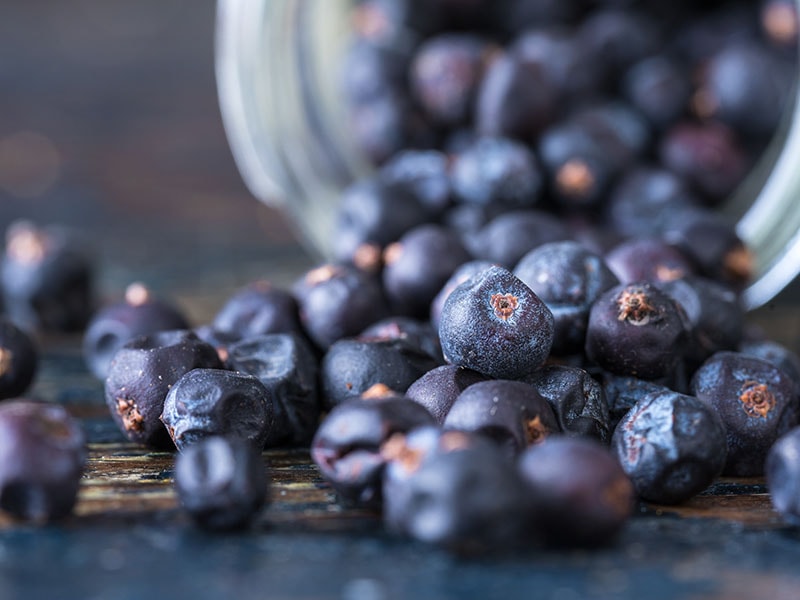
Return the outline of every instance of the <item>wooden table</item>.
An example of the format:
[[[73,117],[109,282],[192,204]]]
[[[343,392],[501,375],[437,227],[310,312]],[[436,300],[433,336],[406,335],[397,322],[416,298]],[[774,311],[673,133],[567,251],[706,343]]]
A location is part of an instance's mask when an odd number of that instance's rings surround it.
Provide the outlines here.
[[[273,479],[272,502],[250,532],[215,536],[194,529],[176,505],[172,484],[173,457],[125,443],[106,412],[99,383],[84,368],[79,336],[43,338],[44,362],[31,395],[65,404],[82,420],[90,441],[90,457],[74,518],[43,529],[0,519],[0,598],[138,600],[145,598],[334,598],[373,600],[411,598],[677,598],[795,598],[800,587],[800,534],[782,525],[772,510],[763,481],[723,481],[682,507],[643,506],[615,544],[597,551],[529,552],[520,555],[467,560],[385,533],[376,514],[341,509],[302,449],[266,452]],[[243,187],[231,159],[218,116],[212,66],[213,3],[209,0],[164,0],[139,4],[118,0],[16,0],[0,4],[0,227],[19,217],[66,224],[85,234],[96,247],[101,295],[117,298],[126,283],[139,278],[183,305],[195,323],[205,322],[235,288],[259,277],[287,284],[313,263],[291,237],[281,216],[255,202]],[[753,320],[797,350],[800,338],[794,291],[754,315]]]

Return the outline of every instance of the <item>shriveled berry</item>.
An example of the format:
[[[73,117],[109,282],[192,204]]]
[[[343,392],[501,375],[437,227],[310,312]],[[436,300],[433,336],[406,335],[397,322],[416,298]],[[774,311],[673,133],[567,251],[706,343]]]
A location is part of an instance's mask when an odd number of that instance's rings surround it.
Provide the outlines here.
[[[555,414],[562,432],[567,435],[595,438],[606,445],[610,440],[613,429],[610,418],[608,405],[603,387],[582,368],[563,365],[546,365],[524,380],[536,388],[540,395],[548,401]]]
[[[554,327],[553,315],[544,303],[521,281],[505,268],[493,266],[481,272],[456,288],[446,300],[442,312],[439,333],[445,360],[449,363],[478,371],[490,377],[514,379],[526,376],[543,364],[549,354],[553,339]]]
[[[171,388],[165,399],[161,419],[176,447],[181,451],[199,440],[213,436],[228,436],[243,439],[259,452],[269,438],[275,422],[274,402],[267,388],[255,376],[221,369],[197,368],[186,373]]]
[[[251,283],[238,290],[228,298],[214,317],[211,323],[216,330],[238,334],[242,338],[266,334],[301,332],[301,327],[299,322],[297,302],[289,291],[283,289],[266,280],[259,280]]]
[[[399,396],[389,396],[383,398],[353,399],[334,407],[320,426],[311,444],[311,457],[319,468],[322,475],[344,502],[369,507],[378,507],[381,503],[381,481],[383,470],[388,459],[382,454],[382,446],[396,433],[404,433],[421,426],[435,425],[433,418],[424,407],[406,398]]]
[[[260,453],[244,440],[237,438],[207,437],[188,446],[175,460],[175,487],[182,506],[197,525],[210,530],[231,530],[245,528],[255,519],[268,500],[268,480],[265,464]]]
[[[707,488],[721,473],[726,461],[727,446],[725,425],[716,410],[706,403],[693,396],[685,395],[668,390],[649,394],[642,398],[619,423],[614,432],[612,445],[624,470],[631,478],[639,496],[647,501],[664,504],[676,504],[687,500]]]
[[[309,444],[318,425],[321,409],[318,375],[318,362],[312,350],[303,338],[293,333],[269,334],[247,338],[231,345],[228,350],[228,365],[230,369],[255,376],[267,389],[271,398],[275,414],[275,423],[265,443],[267,447],[285,444]]]
[[[0,404],[0,508],[16,518],[41,524],[47,522],[62,519],[70,515],[74,507],[87,455],[85,437],[77,421],[70,416],[62,406],[23,399],[18,399]]]
[[[198,368],[221,368],[222,364],[214,347],[202,341],[189,331],[174,330],[155,333],[135,338],[126,343],[115,355],[110,365],[104,388],[105,400],[113,419],[126,438],[134,442],[160,449],[173,448],[170,437],[160,419],[164,406],[165,399],[172,386],[188,371]]]

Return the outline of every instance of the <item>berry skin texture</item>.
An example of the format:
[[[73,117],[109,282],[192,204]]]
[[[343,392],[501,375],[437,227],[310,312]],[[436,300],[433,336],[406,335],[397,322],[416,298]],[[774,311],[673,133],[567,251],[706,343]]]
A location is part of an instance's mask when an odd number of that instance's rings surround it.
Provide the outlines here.
[[[451,407],[462,391],[471,385],[486,380],[485,376],[475,371],[451,365],[442,365],[429,371],[413,382],[406,392],[406,396],[425,407],[434,417],[439,424],[443,423]]]
[[[267,502],[269,484],[265,465],[260,453],[243,439],[213,436],[199,441],[189,446],[175,458],[175,486],[181,504],[195,523],[202,528],[220,531],[242,529],[250,524]]]
[[[506,269],[494,266],[481,272],[456,288],[446,300],[442,310],[439,333],[445,359],[448,363],[472,369],[490,377],[506,379],[519,379],[533,372],[544,363],[550,352],[554,334],[554,320],[551,311],[523,282]]]
[[[794,382],[784,371],[761,359],[744,355],[739,352],[716,352],[695,372],[691,384],[692,392],[718,412],[727,429],[728,455],[722,475],[744,477],[763,475],[765,459],[770,448],[777,439],[798,423],[798,398]]]
[[[616,427],[611,443],[624,470],[631,478],[639,496],[648,501],[663,504],[676,504],[687,500],[708,487],[720,474],[725,463],[727,449],[725,425],[715,410],[697,398],[668,390],[646,395],[633,407]]]
[[[795,427],[783,435],[777,440],[768,453],[765,465],[765,477],[772,504],[775,509],[786,522],[794,526],[800,525],[800,461],[798,457],[800,453],[800,427]]]
[[[160,419],[164,406],[165,399],[171,387],[187,372],[197,368],[218,368],[222,366],[217,352],[213,347],[186,330],[173,330],[135,337],[118,350],[110,364],[104,387],[105,400],[112,418],[129,441],[158,449],[170,449],[174,447]]]
[[[84,434],[79,425],[62,406],[23,399],[4,402],[0,407],[0,508],[16,518],[41,524],[62,519],[70,515],[75,504],[87,454]]]
[[[194,369],[181,377],[172,387],[166,397],[161,418],[178,450],[182,451],[192,444],[202,439],[213,436],[228,436],[244,439],[258,451],[262,450],[274,427],[275,413],[272,397],[266,387],[254,376],[220,369]]]
[[[590,309],[585,349],[588,358],[605,369],[619,375],[630,375],[645,379],[657,379],[675,371],[683,357],[688,333],[688,325],[682,308],[668,296],[646,281],[613,287],[600,296]]]

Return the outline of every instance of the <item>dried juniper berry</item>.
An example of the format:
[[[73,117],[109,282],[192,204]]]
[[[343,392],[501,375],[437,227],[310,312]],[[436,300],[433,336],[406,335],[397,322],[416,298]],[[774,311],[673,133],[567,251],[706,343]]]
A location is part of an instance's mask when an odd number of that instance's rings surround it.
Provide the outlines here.
[[[5,317],[0,317],[0,400],[18,397],[24,394],[29,388],[33,382],[39,365],[39,353],[37,345],[32,336]]]
[[[800,451],[800,427],[794,427],[779,437],[769,450],[765,461],[764,474],[772,505],[781,516],[784,521],[794,526],[800,525],[800,462],[796,459]]]
[[[85,362],[90,371],[99,379],[104,379],[108,374],[109,366],[116,352],[127,342],[139,336],[162,331],[190,329],[189,321],[182,311],[172,303],[157,297],[141,282],[130,283],[125,291],[123,300],[103,307],[93,314],[83,336],[82,349]]]
[[[234,292],[226,301],[214,317],[211,324],[216,330],[235,333],[244,338],[266,334],[301,332],[297,303],[291,293],[265,280],[258,280],[250,283]]]
[[[192,331],[198,338],[214,347],[224,368],[229,368],[228,362],[229,356],[229,347],[234,344],[242,340],[242,336],[233,332],[218,330],[211,325],[205,324],[192,329]]]
[[[498,52],[489,65],[480,86],[476,102],[474,125],[478,133],[482,135],[514,138],[525,141],[531,139],[555,119],[558,113],[558,90],[540,65],[524,60],[514,53],[508,52]]]
[[[0,281],[6,314],[18,325],[30,330],[73,332],[84,328],[94,310],[95,302],[94,277],[94,267],[81,244],[70,232],[54,226],[40,227],[29,221],[20,220],[11,224],[6,231],[5,251],[0,264]]]
[[[70,515],[74,507],[87,456],[85,438],[78,422],[60,405],[38,402],[21,398],[3,403],[0,407],[0,508],[16,518],[41,524],[47,522],[65,518]]]
[[[526,379],[551,406],[559,424],[560,430],[565,434],[571,436],[591,437],[605,444],[610,441],[612,430],[607,400],[602,386],[584,369],[565,365],[545,365]]]
[[[403,88],[410,59],[410,53],[404,44],[378,43],[364,37],[355,37],[348,47],[344,55],[340,86],[344,96],[350,104],[355,106],[373,101]]]
[[[688,338],[688,322],[682,308],[669,296],[647,281],[616,286],[603,294],[597,299],[590,310],[586,337],[585,352],[588,359],[604,369],[620,375],[629,375],[645,379],[658,379],[674,372],[683,359]]]
[[[254,376],[266,387],[272,400],[275,422],[264,446],[271,447],[283,444],[300,445],[309,443],[318,425],[321,409],[318,379],[318,362],[312,350],[304,339],[293,333],[276,333],[251,337],[232,344],[228,350],[228,368]]]
[[[750,281],[754,272],[755,256],[736,232],[736,224],[719,212],[707,208],[695,206],[682,208],[677,207],[667,215],[662,224],[661,234],[663,239],[680,250],[692,263],[695,271],[708,277],[730,285],[737,289],[743,289]]]
[[[518,461],[518,468],[525,486],[527,505],[533,528],[547,545],[562,547],[593,547],[611,543],[624,527],[635,507],[635,493],[632,483],[616,459],[606,447],[593,440],[561,436],[551,436],[542,444],[526,449]]]
[[[613,188],[605,205],[606,221],[611,228],[627,237],[647,237],[660,235],[665,220],[670,214],[688,207],[697,206],[700,201],[690,190],[687,184],[681,177],[661,167],[649,166],[640,166],[624,174]]]
[[[410,385],[425,373],[442,364],[427,353],[401,338],[347,338],[335,342],[324,355],[320,368],[323,407],[330,408],[350,398],[360,395],[374,384],[383,384],[398,393],[404,393]]]
[[[723,471],[724,475],[746,477],[763,475],[766,456],[773,443],[782,435],[798,423],[798,398],[794,381],[784,372],[767,361],[740,353],[724,351],[713,354],[695,373],[691,382],[693,394],[714,408],[720,416],[727,430],[727,460]]]
[[[418,465],[412,464],[408,472],[403,474],[400,487],[387,482],[385,513],[388,526],[393,530],[420,541],[440,546],[454,553],[470,555],[491,552],[506,552],[520,546],[523,541],[526,518],[523,486],[513,462],[498,449],[480,444],[470,444],[462,448],[459,441],[454,449],[449,443],[451,439],[446,432],[441,438],[445,447],[427,454]],[[397,486],[403,489],[397,495],[391,494]],[[392,461],[402,469],[403,462]],[[464,433],[451,431],[458,434],[460,440]]]
[[[656,21],[646,13],[618,7],[596,9],[584,19],[580,25],[578,32],[581,43],[585,44],[591,55],[600,58],[594,68],[603,69],[609,78],[619,74],[631,65],[657,52],[661,45],[662,34]]]
[[[407,149],[396,154],[379,170],[379,176],[391,185],[403,185],[410,189],[429,214],[436,215],[440,214],[452,204],[452,194],[450,178],[450,160],[447,155],[436,150],[419,150]]]
[[[268,389],[255,376],[244,373],[212,368],[196,368],[184,374],[170,389],[164,401],[161,419],[177,449],[181,451],[199,440],[213,436],[226,436],[240,438],[259,451],[263,449],[275,425],[275,403]]]
[[[553,340],[554,326],[553,315],[544,303],[521,281],[505,268],[493,266],[479,273],[454,289],[443,305],[439,331],[444,357],[448,363],[478,371],[490,377],[513,379],[524,377],[542,365],[549,355]]]
[[[635,165],[649,148],[652,136],[651,128],[644,116],[628,104],[619,100],[590,103],[571,114],[569,120],[577,129],[585,131],[607,158],[610,164],[617,172],[621,172]]]
[[[324,351],[336,340],[358,334],[371,324],[388,316],[388,307],[380,284],[374,279],[355,268],[347,265],[328,263],[314,268],[305,273],[294,285],[292,292],[298,303],[301,323],[305,331],[317,347]]]
[[[602,387],[605,395],[609,413],[609,429],[612,433],[617,425],[640,400],[649,394],[670,391],[672,383],[665,380],[651,381],[630,376],[618,375],[605,371],[601,371],[596,376]]]
[[[742,181],[749,170],[751,160],[735,134],[731,129],[717,122],[699,124],[680,122],[668,130],[660,142],[659,155],[663,165],[688,181],[710,206],[716,205],[729,196]]]
[[[115,355],[110,364],[104,387],[105,400],[114,421],[128,440],[159,449],[168,449],[174,447],[160,419],[164,406],[165,399],[172,386],[188,371],[198,368],[220,368],[222,364],[214,347],[187,330],[170,330],[137,337],[126,343]]]
[[[667,55],[656,55],[633,65],[625,74],[622,86],[626,97],[654,126],[661,128],[672,124],[687,113],[692,92],[692,84],[688,69],[682,63]]]
[[[715,352],[723,350],[736,350],[743,338],[744,308],[738,294],[728,287],[712,280],[697,276],[691,276],[657,283],[658,287],[682,306],[687,317],[689,325],[689,342],[685,356],[690,363],[692,371]]]
[[[195,524],[203,528],[216,531],[243,529],[251,524],[268,501],[269,483],[265,464],[259,451],[243,439],[214,436],[200,440],[188,446],[175,460],[175,486],[180,503]]]
[[[382,274],[383,288],[393,313],[425,318],[429,312],[431,302],[457,267],[471,258],[461,241],[458,234],[440,225],[429,223],[414,228],[407,232],[397,241],[387,246],[384,252],[384,268]]]
[[[543,181],[537,159],[534,155],[524,144],[503,137],[480,137],[463,151],[455,157],[451,170],[453,189],[458,199],[462,202],[487,205],[495,203],[512,207],[526,207],[534,205],[538,200]]]
[[[798,33],[800,29],[800,19],[798,19],[798,7],[792,0],[762,0],[760,14],[761,27],[770,42],[779,48],[796,49],[798,41]]]
[[[332,487],[344,503],[376,508],[381,504],[381,479],[387,459],[381,452],[382,447],[395,433],[404,433],[421,426],[434,425],[434,418],[422,406],[402,396],[392,395],[380,398],[355,398],[334,407],[320,425],[311,444],[311,457],[319,468],[322,476]]]
[[[429,411],[439,424],[443,423],[451,407],[461,392],[472,384],[487,380],[486,376],[472,370],[452,365],[443,365],[428,371],[410,385],[406,392],[407,397],[423,406]]]
[[[560,431],[558,421],[548,401],[542,397],[534,386],[520,381],[506,380],[501,379],[479,382],[465,388],[452,405],[443,423],[444,428],[481,433],[493,440],[510,456],[515,456],[531,445],[543,442],[549,435]]]
[[[418,47],[409,70],[410,87],[415,98],[432,122],[442,126],[454,127],[465,123],[471,115],[478,87],[483,77],[485,69],[495,50],[494,46],[478,35],[466,33],[442,33],[426,40]]]
[[[695,397],[668,390],[645,395],[620,422],[614,431],[612,446],[623,468],[633,482],[637,494],[645,500],[660,504],[677,504],[685,501],[707,488],[720,474],[725,464],[727,449],[725,425],[716,410],[705,402]]]
[[[429,213],[410,187],[401,182],[388,182],[377,176],[360,180],[345,189],[338,204],[335,225],[336,237],[332,240],[335,255],[342,261],[351,261],[356,250],[365,243],[374,243],[382,247],[394,241],[411,228],[426,221]]]
[[[564,240],[569,237],[569,232],[561,219],[547,212],[533,209],[521,209],[505,212],[494,218],[467,240],[468,249],[476,259],[488,261],[512,269],[526,253],[537,247],[547,243]]]
[[[702,71],[703,78],[695,95],[695,108],[702,118],[711,118],[721,121],[746,136],[770,136],[776,131],[789,100],[794,78],[792,61],[770,50],[761,43],[745,41],[730,44],[708,60]]]
[[[453,290],[473,276],[489,267],[494,265],[493,262],[480,260],[470,260],[457,267],[431,302],[430,311],[430,322],[437,332],[439,328],[441,314],[444,303]]]
[[[572,354],[583,350],[590,306],[603,292],[619,284],[619,280],[608,267],[602,257],[588,250],[578,242],[565,240],[541,245],[525,254],[516,265],[513,272],[524,283],[546,304],[554,316],[555,328],[552,353],[558,355]]]
[[[682,252],[659,237],[640,237],[624,240],[606,253],[604,257],[606,264],[622,283],[627,284],[640,281],[658,282],[669,281],[682,278],[695,272],[689,259]]]
[[[403,316],[395,316],[383,319],[374,323],[361,332],[357,337],[362,340],[375,339],[400,339],[429,355],[439,363],[443,362],[442,352],[437,330],[427,320],[425,321]]]

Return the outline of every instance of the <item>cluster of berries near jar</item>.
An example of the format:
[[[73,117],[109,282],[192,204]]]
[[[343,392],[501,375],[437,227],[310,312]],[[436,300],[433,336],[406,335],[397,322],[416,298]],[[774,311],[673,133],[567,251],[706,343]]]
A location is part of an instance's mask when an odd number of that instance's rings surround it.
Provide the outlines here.
[[[270,498],[262,449],[306,445],[320,473],[342,503],[380,511],[390,530],[461,552],[516,548],[527,544],[592,546],[613,540],[640,501],[679,504],[708,488],[720,476],[766,476],[776,509],[791,522],[800,521],[800,469],[795,450],[800,444],[800,357],[746,325],[740,294],[750,278],[752,257],[729,220],[716,210],[745,177],[777,128],[792,89],[797,16],[788,0],[754,3],[435,0],[366,0],[353,10],[354,39],[342,70],[342,83],[356,143],[375,164],[374,173],[343,192],[334,233],[336,259],[311,269],[286,288],[261,280],[234,292],[209,323],[193,326],[178,309],[136,283],[119,303],[92,309],[89,269],[67,242],[28,223],[10,229],[1,275],[7,314],[37,329],[82,329],[87,366],[104,384],[109,413],[129,441],[178,453],[175,478],[182,503],[199,524],[213,528],[245,527]],[[36,483],[50,460],[11,472],[9,458],[0,466],[0,507],[18,516],[45,520],[69,514],[70,501],[44,501],[57,485]],[[0,406],[0,427],[18,432],[19,444],[3,443],[0,452],[35,454],[22,409]],[[69,427],[38,429],[66,441],[73,458],[61,493],[73,501],[83,448]],[[18,398],[32,376],[9,387]],[[16,329],[2,336],[21,345]]]

